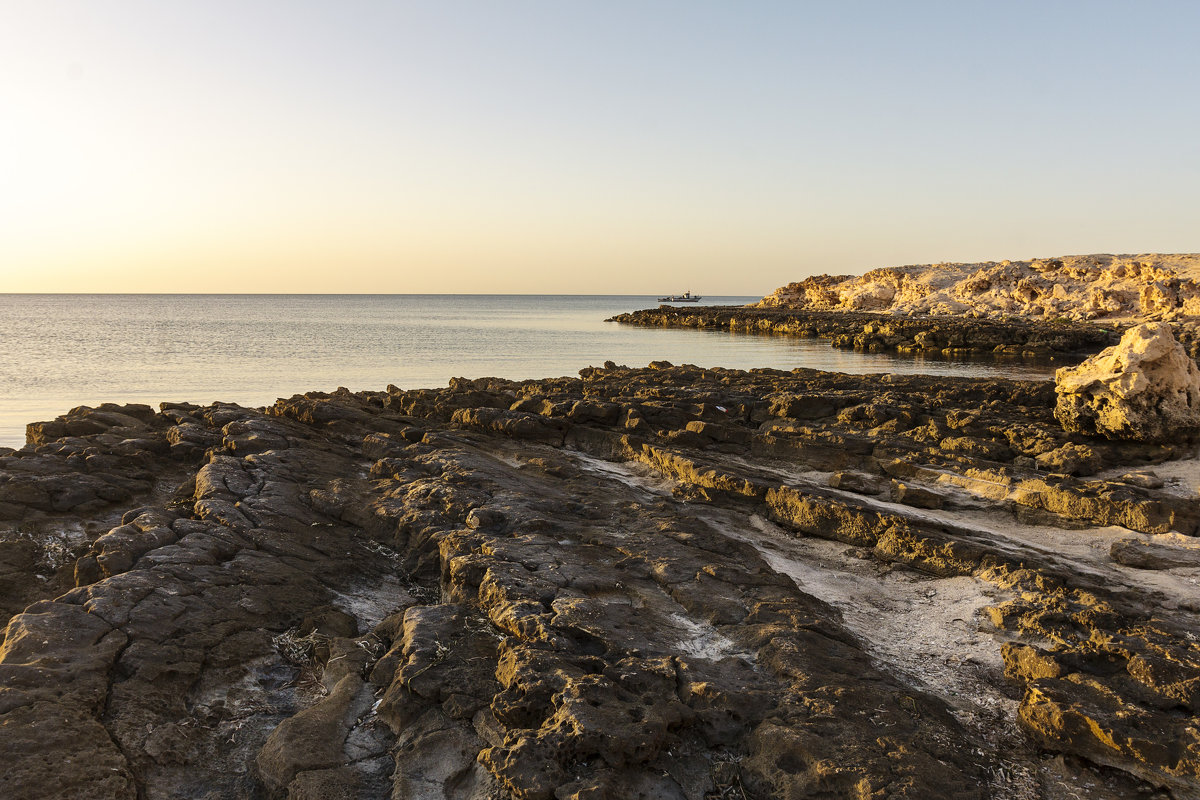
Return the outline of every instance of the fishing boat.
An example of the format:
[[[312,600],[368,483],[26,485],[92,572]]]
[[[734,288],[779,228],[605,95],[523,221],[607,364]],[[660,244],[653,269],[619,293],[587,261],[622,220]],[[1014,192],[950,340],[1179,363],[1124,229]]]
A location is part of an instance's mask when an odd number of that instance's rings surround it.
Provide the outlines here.
[[[693,295],[689,290],[681,295],[667,296],[658,298],[659,302],[697,302],[703,298],[699,295]]]

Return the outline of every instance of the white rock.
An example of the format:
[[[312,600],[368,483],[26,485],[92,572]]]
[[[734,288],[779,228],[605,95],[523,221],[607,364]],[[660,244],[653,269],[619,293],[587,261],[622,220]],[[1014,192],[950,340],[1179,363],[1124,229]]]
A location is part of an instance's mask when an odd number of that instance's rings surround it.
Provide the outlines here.
[[[1200,254],[1107,255],[1103,254],[1037,260],[903,266],[874,269],[860,276],[817,276],[782,287],[756,304],[760,307],[823,310],[861,310],[895,314],[955,314],[968,307],[981,316],[1021,315],[1030,317],[1067,316],[1129,321],[1165,320],[1200,315]]]
[[[1055,416],[1067,431],[1118,439],[1145,441],[1175,441],[1188,438],[1200,432],[1200,369],[1175,340],[1168,323],[1148,323],[1129,330],[1118,344],[1076,366],[1058,370],[1056,377],[1057,402]]]

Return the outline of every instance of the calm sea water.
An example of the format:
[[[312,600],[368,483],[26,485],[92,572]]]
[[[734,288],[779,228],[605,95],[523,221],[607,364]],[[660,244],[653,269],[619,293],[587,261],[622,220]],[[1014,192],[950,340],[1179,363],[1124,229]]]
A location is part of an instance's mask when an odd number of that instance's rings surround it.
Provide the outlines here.
[[[576,374],[581,368],[608,360],[637,367],[659,359],[705,366],[794,368],[800,366],[853,373],[912,372],[1040,378],[1052,376],[1052,368],[914,359],[836,350],[823,341],[696,331],[636,328],[603,322],[614,314],[657,305],[656,298],[639,296],[364,295],[0,295],[0,446],[21,447],[26,423],[53,418],[75,406],[105,402],[222,401],[258,406],[295,393],[338,388],[381,389],[390,383],[405,388],[442,387],[454,376],[522,379]],[[743,304],[759,298],[711,296],[704,304]]]

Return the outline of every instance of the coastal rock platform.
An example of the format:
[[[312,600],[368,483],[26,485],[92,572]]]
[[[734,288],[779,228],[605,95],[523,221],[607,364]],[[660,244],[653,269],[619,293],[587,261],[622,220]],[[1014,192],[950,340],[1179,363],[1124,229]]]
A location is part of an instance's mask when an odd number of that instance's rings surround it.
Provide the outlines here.
[[[961,357],[1041,358],[1077,361],[1117,342],[1125,330],[1145,322],[1171,323],[1174,337],[1193,360],[1200,360],[1200,254],[1091,255],[1017,261],[926,264],[873,269],[862,275],[817,275],[785,285],[751,305],[683,308],[669,305],[614,316],[610,321],[648,327],[670,327],[824,338],[837,347],[866,351]]]
[[[0,651],[0,784],[16,798],[574,798],[1146,798],[1178,800],[1200,796],[1200,472],[1192,439],[1140,444],[1066,433],[1056,421],[1053,383],[901,376],[872,379],[823,372],[704,369],[658,362],[639,369],[610,364],[551,380],[455,379],[446,389],[308,393],[256,410],[226,404],[86,407],[29,428],[27,447],[0,453],[0,595],[8,621]]]
[[[915,355],[1025,359],[1055,359],[1074,362],[1120,340],[1121,328],[1065,320],[1052,322],[1016,318],[1006,319],[897,316],[873,312],[816,310],[767,307],[714,306],[687,308],[664,305],[614,316],[608,321],[644,327],[684,328],[754,334],[827,339],[833,347],[869,352],[890,352]],[[1193,357],[1200,352],[1200,342],[1183,326],[1176,336],[1191,348]]]

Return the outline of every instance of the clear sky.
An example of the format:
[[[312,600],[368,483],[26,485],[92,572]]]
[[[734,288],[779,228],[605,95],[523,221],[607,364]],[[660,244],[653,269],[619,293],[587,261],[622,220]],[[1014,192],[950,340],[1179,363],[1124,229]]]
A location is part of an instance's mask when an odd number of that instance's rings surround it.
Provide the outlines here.
[[[1022,1],[518,0],[400,2],[0,0],[0,291],[317,292],[473,292],[761,294],[810,274],[858,272],[877,266],[1102,252],[1195,252],[1200,246],[1200,2]]]

